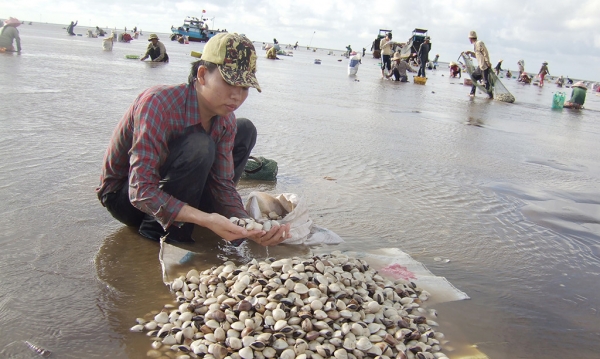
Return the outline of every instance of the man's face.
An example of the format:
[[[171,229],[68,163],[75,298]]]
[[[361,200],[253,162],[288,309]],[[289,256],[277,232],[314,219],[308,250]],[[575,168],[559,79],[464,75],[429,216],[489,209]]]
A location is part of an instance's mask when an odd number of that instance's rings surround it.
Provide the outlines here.
[[[222,77],[220,72],[217,68],[213,72],[203,71],[199,70],[198,80],[203,85],[200,95],[203,100],[203,104],[208,110],[217,115],[224,116],[228,115],[233,112],[242,105],[248,96],[249,92],[249,87],[234,86],[227,83]]]
[[[158,41],[158,39],[154,38],[152,39],[151,40],[152,43],[155,47]]]
[[[470,43],[472,44],[477,40],[475,38],[469,38]]]

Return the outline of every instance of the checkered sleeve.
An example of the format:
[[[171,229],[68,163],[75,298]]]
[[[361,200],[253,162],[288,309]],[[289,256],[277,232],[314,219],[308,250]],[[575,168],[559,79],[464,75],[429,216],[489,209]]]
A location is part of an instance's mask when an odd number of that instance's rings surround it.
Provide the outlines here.
[[[168,129],[165,108],[156,95],[152,94],[146,94],[147,99],[142,99],[133,110],[133,117],[132,126],[133,138],[130,152],[129,195],[131,203],[137,208],[146,213],[153,215],[166,230],[174,221],[184,203],[158,188],[160,177],[159,171],[160,163],[160,154],[168,153]]]

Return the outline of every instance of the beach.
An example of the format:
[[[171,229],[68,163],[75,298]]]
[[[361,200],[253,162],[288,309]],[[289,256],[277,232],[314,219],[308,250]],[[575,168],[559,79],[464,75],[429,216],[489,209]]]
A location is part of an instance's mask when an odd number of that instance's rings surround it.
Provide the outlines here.
[[[597,280],[600,269],[600,97],[589,90],[584,110],[551,110],[553,93],[560,89],[570,96],[570,90],[548,82],[544,88],[516,83],[516,79],[500,79],[516,98],[514,105],[488,99],[483,93],[471,98],[461,79],[450,79],[445,58],[436,71],[427,71],[427,85],[381,80],[378,61],[366,54],[355,78],[347,75],[348,59],[326,49],[311,51],[301,48],[278,60],[266,60],[261,39],[254,39],[259,59],[257,76],[263,93],[251,89],[249,97],[235,115],[252,119],[259,132],[253,154],[276,160],[279,166],[278,182],[242,181],[237,188],[245,200],[255,190],[273,193],[294,192],[307,201],[313,222],[340,235],[346,241],[330,250],[401,249],[469,295],[472,299],[436,304],[440,329],[449,341],[444,352],[455,359],[481,352],[490,358],[597,357],[600,347],[600,287]],[[27,340],[53,352],[56,358],[145,358],[151,343],[146,336],[129,331],[136,319],[175,299],[162,280],[157,245],[114,220],[95,197],[102,159],[114,127],[136,96],[148,86],[186,82],[192,60],[190,51],[202,51],[203,44],[182,45],[159,33],[170,57],[170,63],[143,63],[124,56],[144,54],[149,32],[128,44],[115,42],[113,51],[102,51],[102,38],[70,37],[60,25],[33,24],[19,26],[23,54],[0,54],[0,84],[2,111],[1,187],[0,282],[0,357],[21,358],[33,357],[23,341]],[[212,237],[199,237],[195,249],[204,256],[206,268],[230,260],[240,263],[267,257],[266,249],[249,246],[238,252]],[[313,248],[284,246],[269,249],[268,255],[282,258],[310,254]],[[78,26],[75,32],[85,34],[87,27]]]

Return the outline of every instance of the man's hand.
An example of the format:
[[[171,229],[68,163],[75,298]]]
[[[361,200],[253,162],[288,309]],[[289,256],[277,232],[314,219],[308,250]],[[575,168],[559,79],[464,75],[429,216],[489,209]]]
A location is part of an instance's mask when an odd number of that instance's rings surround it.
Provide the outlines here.
[[[262,230],[247,230],[244,228],[232,223],[229,219],[219,214],[215,213],[208,214],[208,220],[206,226],[208,228],[225,240],[230,241],[243,238],[254,236],[260,236],[266,232]]]
[[[262,231],[258,234],[252,235],[249,233],[248,238],[253,241],[263,246],[273,246],[279,244],[285,240],[285,239],[290,238],[290,223],[284,225],[278,226],[273,226],[268,232]]]

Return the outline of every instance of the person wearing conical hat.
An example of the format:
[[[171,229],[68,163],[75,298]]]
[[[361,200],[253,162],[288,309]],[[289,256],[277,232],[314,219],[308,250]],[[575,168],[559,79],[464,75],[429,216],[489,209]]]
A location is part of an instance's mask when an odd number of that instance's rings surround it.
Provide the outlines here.
[[[476,88],[475,83],[478,81],[484,81],[485,87],[489,98],[493,99],[493,94],[489,77],[491,69],[491,63],[488,51],[483,41],[478,40],[476,31],[469,31],[469,40],[474,46],[474,51],[466,51],[465,54],[477,59],[478,66],[471,76],[473,81],[473,85],[471,89],[470,96],[475,97]]]
[[[265,246],[273,246],[290,237],[290,224],[275,225],[268,231],[240,227],[230,221],[231,217],[250,218],[236,189],[257,138],[257,129],[249,119],[236,118],[235,112],[246,100],[252,87],[261,91],[256,75],[257,56],[253,43],[247,37],[233,33],[219,33],[210,39],[205,45],[200,59],[192,64],[187,83],[174,85],[158,85],[145,90],[137,97],[116,126],[104,157],[97,195],[101,203],[115,219],[135,229],[143,237],[157,241],[163,239],[169,242],[193,242],[192,233],[195,226],[203,227],[234,245],[240,245],[246,238]]]
[[[8,51],[12,52],[15,51],[15,47],[13,44],[13,40],[15,44],[17,53],[21,51],[21,44],[20,39],[19,32],[17,28],[21,23],[18,19],[11,17],[4,21],[4,26],[0,30],[0,52],[4,52]]]
[[[391,72],[385,78],[389,78],[393,76],[395,81],[406,82],[408,81],[407,75],[407,71],[410,72],[417,72],[417,70],[413,69],[406,61],[401,58],[400,52],[396,51],[392,58],[392,63]]]
[[[166,51],[166,47],[159,39],[157,35],[153,33],[149,35],[148,41],[150,42],[144,55],[140,60],[143,61],[149,57],[150,57],[152,62],[169,62],[169,57]]]
[[[587,91],[587,87],[583,81],[578,81],[572,85],[572,92],[570,100],[566,102],[563,107],[568,108],[579,109],[583,108],[586,96]]]
[[[545,60],[542,64],[542,66],[539,71],[538,76],[540,78],[539,87],[543,87],[544,83],[544,79],[546,75],[550,75],[548,68],[548,62],[546,61]]]
[[[501,68],[503,60],[501,58],[501,61],[500,59],[494,69],[497,76],[498,74],[499,76],[500,71],[502,71],[502,68]]]
[[[455,77],[461,78],[462,72],[461,68],[460,67],[456,62],[452,61],[449,65],[450,71],[450,77],[452,77],[457,78]]]

